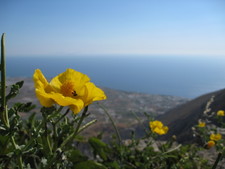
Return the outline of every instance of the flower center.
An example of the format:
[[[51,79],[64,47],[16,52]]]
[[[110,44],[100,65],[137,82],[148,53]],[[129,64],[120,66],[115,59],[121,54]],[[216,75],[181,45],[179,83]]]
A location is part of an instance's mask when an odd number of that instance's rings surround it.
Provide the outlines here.
[[[77,96],[77,94],[75,90],[74,89],[74,83],[70,81],[63,83],[61,87],[61,93],[65,96],[71,97],[76,96]]]

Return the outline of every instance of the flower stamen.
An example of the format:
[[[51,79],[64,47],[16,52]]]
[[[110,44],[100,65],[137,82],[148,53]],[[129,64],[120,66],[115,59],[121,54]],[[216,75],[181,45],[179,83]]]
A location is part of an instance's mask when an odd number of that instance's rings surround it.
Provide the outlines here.
[[[66,81],[68,82],[63,83],[61,87],[61,93],[65,96],[72,97],[73,96],[77,96],[77,94],[75,90],[74,89],[74,83],[70,81]]]

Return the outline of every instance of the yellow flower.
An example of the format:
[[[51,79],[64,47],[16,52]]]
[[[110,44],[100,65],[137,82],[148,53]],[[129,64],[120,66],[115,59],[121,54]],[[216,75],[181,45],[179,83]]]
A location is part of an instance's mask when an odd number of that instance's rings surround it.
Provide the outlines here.
[[[210,140],[215,141],[221,140],[222,136],[222,135],[218,133],[219,134],[211,134],[210,136]]]
[[[209,149],[214,146],[215,146],[215,142],[211,140],[209,142],[208,140],[206,147]]]
[[[201,121],[198,122],[198,127],[202,128],[206,126],[206,123]]]
[[[219,110],[218,112],[217,110],[217,116],[225,116],[225,112],[223,110]]]
[[[94,101],[102,100],[106,99],[106,96],[102,90],[94,85],[94,84],[90,82],[90,80],[88,76],[72,69],[68,69],[64,72],[55,77],[48,84],[48,82],[42,73],[41,70],[37,69],[34,74],[33,77],[35,88],[36,95],[40,102],[42,106],[46,107],[50,107],[55,103],[62,106],[69,106],[72,111],[76,114],[80,112],[84,107],[90,104]]]
[[[160,135],[166,134],[168,131],[168,127],[163,125],[163,123],[159,121],[155,120],[157,121],[149,122],[149,126],[150,126],[152,132],[155,133],[159,134]]]

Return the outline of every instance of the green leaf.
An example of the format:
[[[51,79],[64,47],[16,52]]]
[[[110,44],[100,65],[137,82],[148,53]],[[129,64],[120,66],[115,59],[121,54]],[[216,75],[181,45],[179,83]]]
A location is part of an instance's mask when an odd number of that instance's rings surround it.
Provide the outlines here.
[[[54,114],[52,113],[56,111],[56,107],[54,106],[50,107],[42,107],[41,109],[41,113],[47,114],[51,114],[49,115]]]
[[[111,169],[120,169],[120,168],[119,164],[115,161],[114,162],[110,162],[104,163],[105,165]]]
[[[87,138],[83,136],[79,135],[78,135],[76,136],[75,137],[75,141],[80,142],[86,143],[87,142]]]
[[[88,158],[82,154],[79,150],[75,149],[75,150],[70,151],[68,156],[68,160],[74,163],[77,163],[82,162],[87,160]]]
[[[12,85],[9,93],[6,97],[6,101],[7,101],[12,98],[13,98],[17,95],[18,95],[20,89],[23,85],[24,82],[22,81],[20,81]]]
[[[90,161],[86,161],[76,164],[75,166],[74,164],[74,169],[108,169],[103,165],[94,161],[88,160]]]
[[[106,144],[97,138],[95,137],[93,137],[88,140],[88,141],[92,148],[93,148],[94,152],[94,154],[98,154],[103,160],[107,160],[107,153],[109,153],[109,147],[106,145],[108,144]]]
[[[6,131],[6,128],[0,126],[0,130]]]
[[[170,158],[177,159],[178,158],[177,155],[173,155],[167,154],[169,155],[163,155],[165,159],[166,158]]]
[[[0,154],[1,155],[6,153],[5,150],[7,150],[7,145],[9,141],[9,136],[4,136],[0,135],[0,151],[1,149]]]
[[[16,85],[20,88],[22,88],[22,87],[24,83],[24,81],[20,81],[15,84]]]
[[[9,116],[13,115],[14,114],[18,114],[18,112],[28,112],[36,107],[35,106],[35,105],[30,102],[26,103],[15,103],[12,108],[9,109]]]
[[[33,113],[29,116],[28,121],[29,128],[34,128],[35,126],[35,122],[36,118],[35,120],[36,113]]]

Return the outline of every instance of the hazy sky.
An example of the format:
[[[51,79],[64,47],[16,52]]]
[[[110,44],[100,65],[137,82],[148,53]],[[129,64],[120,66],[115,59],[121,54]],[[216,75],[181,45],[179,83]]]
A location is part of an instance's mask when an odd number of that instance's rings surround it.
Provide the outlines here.
[[[49,55],[53,56],[68,55],[104,55],[117,54],[136,55],[140,54],[151,55],[198,55],[225,56],[225,0],[63,0],[0,0],[0,33],[6,32],[7,54],[11,56],[32,56]]]

